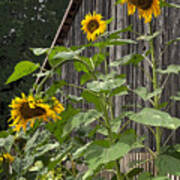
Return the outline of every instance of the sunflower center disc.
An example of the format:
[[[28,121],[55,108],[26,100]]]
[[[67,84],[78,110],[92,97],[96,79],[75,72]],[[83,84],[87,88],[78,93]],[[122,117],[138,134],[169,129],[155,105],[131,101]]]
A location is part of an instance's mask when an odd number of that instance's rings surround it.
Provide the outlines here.
[[[91,20],[88,24],[87,29],[88,27],[89,32],[93,33],[95,30],[99,28],[99,23],[95,20]]]
[[[46,111],[42,108],[40,107],[30,108],[28,103],[23,103],[21,106],[20,110],[21,114],[24,119],[29,119],[35,117],[40,116],[44,114],[45,114]]]
[[[150,8],[153,2],[153,0],[129,0],[130,2],[131,3],[137,7],[143,10],[146,10]]]

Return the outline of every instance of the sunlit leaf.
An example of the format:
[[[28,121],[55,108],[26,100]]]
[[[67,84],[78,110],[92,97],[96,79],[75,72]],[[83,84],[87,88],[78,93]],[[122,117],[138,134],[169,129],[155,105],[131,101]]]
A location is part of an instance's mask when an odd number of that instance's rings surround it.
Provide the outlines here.
[[[121,65],[127,65],[131,64],[136,65],[143,60],[144,60],[144,57],[142,55],[138,54],[129,54],[131,55],[127,55],[121,58],[110,63],[110,66],[113,67],[117,67]]]
[[[64,134],[65,132],[64,136],[65,135],[69,133],[74,129],[78,129],[80,126],[81,125],[83,124],[85,126],[89,125],[89,124],[98,119],[102,116],[102,113],[99,112],[93,109],[90,110],[86,112],[81,112],[77,114],[73,117],[71,121],[68,122],[64,128]]]
[[[151,108],[144,108],[143,110],[137,113],[135,113],[129,117],[132,120],[138,123],[144,124],[145,125],[158,127],[162,127],[170,129],[178,129],[176,128],[180,127],[180,119],[172,117],[167,113],[162,111]]]
[[[145,101],[146,101],[157,95],[161,94],[162,90],[163,89],[158,88],[160,89],[157,89],[153,92],[149,93],[145,87],[140,87],[134,90],[134,92],[139,96]]]
[[[33,53],[37,56],[39,56],[48,52],[49,48],[30,48],[30,51],[31,49]]]
[[[11,75],[6,82],[6,84],[8,84],[17,80],[32,73],[39,68],[39,64],[34,64],[33,62],[27,61],[22,61],[18,63],[15,67],[14,71]]]
[[[157,166],[160,173],[165,175],[167,174],[180,175],[180,168],[179,163],[180,165],[180,159],[176,158],[172,156],[163,154],[164,155],[159,155],[155,161],[156,166]]]
[[[158,36],[161,32],[158,31],[156,32],[152,35],[143,35],[138,37],[137,40],[139,40],[150,41]]]

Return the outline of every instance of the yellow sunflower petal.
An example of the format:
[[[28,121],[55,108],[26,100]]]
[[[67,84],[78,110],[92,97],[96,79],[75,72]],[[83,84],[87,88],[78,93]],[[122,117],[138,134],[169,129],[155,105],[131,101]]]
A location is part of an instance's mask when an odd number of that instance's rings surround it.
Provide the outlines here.
[[[153,16],[153,14],[155,18],[160,15],[161,11],[160,6],[160,0],[156,0],[148,1],[150,0],[145,1],[137,0],[122,0],[121,3],[122,4],[127,3],[128,5],[128,15],[131,15],[135,13],[136,8],[138,9],[139,19],[144,18],[145,22],[146,23],[151,22]]]

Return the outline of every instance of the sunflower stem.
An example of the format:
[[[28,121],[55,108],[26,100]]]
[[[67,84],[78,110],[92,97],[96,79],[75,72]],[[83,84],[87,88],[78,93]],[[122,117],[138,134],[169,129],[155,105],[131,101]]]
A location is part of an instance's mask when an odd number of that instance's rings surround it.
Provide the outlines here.
[[[152,66],[152,71],[153,75],[152,79],[153,83],[153,90],[155,91],[158,87],[157,77],[156,66],[155,52],[154,45],[154,39],[152,39],[152,41],[151,39],[149,43],[150,45],[151,54]],[[156,149],[158,155],[160,153],[161,139],[161,131],[160,127],[156,127],[155,137],[156,141]],[[154,108],[157,109],[158,109],[159,103],[159,97],[157,94],[154,98]],[[149,23],[150,34],[152,35],[153,34],[152,29],[152,25],[153,24]]]

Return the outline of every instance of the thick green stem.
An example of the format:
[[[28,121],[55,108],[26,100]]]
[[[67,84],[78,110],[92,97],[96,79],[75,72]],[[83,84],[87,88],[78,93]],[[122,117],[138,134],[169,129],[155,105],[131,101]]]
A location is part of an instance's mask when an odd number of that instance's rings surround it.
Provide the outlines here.
[[[113,138],[113,134],[111,129],[111,125],[109,120],[113,120],[114,118],[112,106],[112,98],[111,98],[109,99],[108,100],[108,104],[107,102],[105,106],[104,108],[104,112],[105,120],[104,118],[106,126],[106,127],[108,131],[108,135],[112,143],[113,142],[114,142]],[[124,180],[124,177],[120,170],[120,167],[119,160],[114,161],[116,162],[116,172],[117,180]],[[107,99],[104,95],[105,103]],[[109,111],[111,116],[110,118],[109,116]]]
[[[157,76],[156,68],[157,70],[156,65],[155,53],[154,46],[154,41],[153,39],[148,43],[150,43],[151,53],[152,64],[152,68],[153,78],[152,77],[153,84],[153,88],[154,92],[158,87]],[[156,136],[155,134],[156,142],[156,150],[159,155],[160,150],[161,140],[161,131],[160,127],[156,127]],[[154,98],[154,106],[157,110],[158,109],[159,103],[159,98],[157,94]],[[151,24],[149,24],[151,36],[153,34]]]

